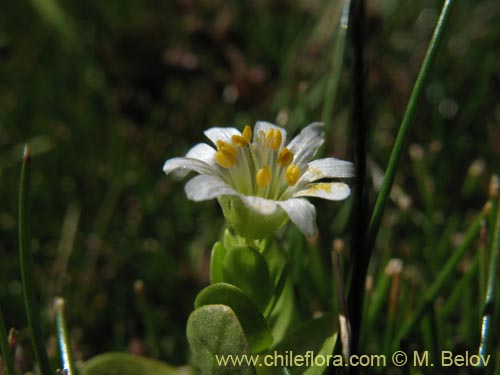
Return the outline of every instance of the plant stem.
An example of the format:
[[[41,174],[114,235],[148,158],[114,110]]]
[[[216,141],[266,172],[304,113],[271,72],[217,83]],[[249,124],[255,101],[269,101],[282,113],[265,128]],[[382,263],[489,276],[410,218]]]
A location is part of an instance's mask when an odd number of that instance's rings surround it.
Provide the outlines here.
[[[353,338],[354,348],[359,341],[358,336],[360,331],[363,308],[364,290],[365,281],[369,263],[381,222],[382,217],[390,195],[404,147],[409,135],[419,100],[425,88],[431,66],[434,61],[447,24],[454,0],[445,0],[437,23],[415,83],[391,153],[384,178],[366,233],[366,237],[361,237],[365,241],[356,251],[352,267],[352,280],[349,292],[350,310],[352,320]]]
[[[366,120],[365,93],[364,35],[363,30],[365,15],[365,0],[353,0],[351,8],[353,56],[354,65],[353,70],[353,109],[352,107],[354,146],[355,153],[354,160],[356,170],[353,197],[351,251],[353,260],[350,269],[352,277],[348,297],[348,304],[351,317],[351,330],[352,334],[351,347],[351,353],[356,353],[360,337],[361,324],[363,312],[363,302],[364,294],[358,291],[364,290],[366,271],[369,259],[366,255],[367,251],[365,247],[365,236],[367,231],[368,215],[368,206],[365,191],[366,169],[366,160],[367,154],[366,143],[368,128]]]
[[[483,359],[488,355],[489,349],[489,343],[491,334],[492,326],[491,322],[494,310],[494,299],[496,284],[496,279],[498,271],[499,256],[500,250],[500,204],[496,204],[496,222],[494,230],[489,267],[488,279],[486,296],[483,310],[483,314],[481,332],[481,339],[479,349],[480,359],[479,368],[484,368]]]
[[[35,284],[33,268],[33,263],[31,247],[30,196],[30,163],[31,157],[28,146],[26,144],[24,151],[23,161],[21,173],[20,186],[19,211],[19,245],[22,280],[23,292],[26,312],[31,334],[32,343],[39,368],[42,375],[51,375],[52,372],[47,352],[44,344],[44,340],[41,327],[41,322],[35,294]]]
[[[0,343],[2,354],[2,362],[5,367],[6,375],[16,375],[13,355],[9,344],[7,338],[7,333],[4,319],[3,314],[0,307]]]
[[[56,324],[57,334],[62,363],[62,369],[67,371],[66,375],[75,375],[75,371],[73,366],[73,362],[71,354],[71,347],[67,327],[65,315],[65,300],[57,296],[55,300]]]
[[[422,299],[420,303],[417,307],[411,318],[403,327],[400,331],[398,336],[391,346],[394,351],[397,348],[401,339],[405,337],[420,320],[426,310],[432,305],[448,279],[456,268],[465,253],[471,246],[478,234],[481,227],[481,223],[485,216],[484,209],[478,216],[469,228],[465,235],[463,240],[459,247],[455,250],[444,266],[427,292]]]

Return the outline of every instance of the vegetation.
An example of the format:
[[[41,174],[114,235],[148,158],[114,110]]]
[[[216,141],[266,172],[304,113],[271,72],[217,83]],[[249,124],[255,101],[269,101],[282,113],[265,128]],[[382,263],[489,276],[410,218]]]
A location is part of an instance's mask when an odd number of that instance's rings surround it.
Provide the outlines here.
[[[357,43],[352,11],[347,34],[342,31],[343,2],[293,0],[240,2],[212,1],[99,1],[73,2],[32,0],[28,2],[6,2],[0,15],[0,194],[0,306],[6,326],[18,329],[15,365],[19,374],[32,370],[36,357],[31,345],[32,332],[24,307],[18,234],[20,171],[25,143],[31,148],[30,235],[21,243],[31,247],[33,262],[29,277],[34,283],[43,335],[53,368],[57,368],[57,330],[66,325],[73,359],[78,365],[102,353],[115,351],[142,354],[177,367],[191,361],[185,328],[197,294],[209,283],[210,249],[224,231],[224,219],[216,202],[194,203],[186,200],[182,184],[162,174],[164,160],[185,154],[194,143],[203,142],[203,130],[213,126],[243,126],[261,120],[275,122],[294,134],[310,122],[323,120],[329,130],[322,154],[359,162],[359,120],[366,136],[366,178],[355,183],[365,189],[361,199],[356,192],[343,204],[316,200],[320,236],[312,243],[291,226],[282,234],[303,322],[321,311],[338,314],[339,297],[330,255],[334,239],[341,252],[341,267],[347,285],[363,285],[351,265],[367,264],[366,287],[354,334],[358,353],[391,353],[397,349],[427,351],[436,362],[442,350],[477,353],[480,346],[495,358],[485,371],[492,374],[500,372],[500,349],[498,332],[500,288],[496,279],[499,246],[498,181],[500,145],[499,74],[500,4],[493,0],[455,2],[416,106],[408,141],[403,144],[394,184],[367,258],[356,258],[357,236],[369,222],[393,147],[442,5],[432,1],[369,1],[359,16],[363,33]],[[64,297],[64,319],[61,305],[57,320],[54,314],[54,298]],[[490,318],[486,348],[481,332],[484,316]],[[360,306],[351,288],[348,307]],[[364,56],[360,67],[356,48],[356,42]],[[436,373],[428,368],[415,368],[416,373]]]

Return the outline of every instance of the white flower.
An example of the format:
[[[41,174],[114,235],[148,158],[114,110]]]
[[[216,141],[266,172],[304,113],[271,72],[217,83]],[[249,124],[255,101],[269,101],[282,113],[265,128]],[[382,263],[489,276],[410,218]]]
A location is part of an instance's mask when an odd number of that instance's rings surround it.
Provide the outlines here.
[[[213,127],[205,131],[207,138],[214,144],[215,148],[204,143],[197,144],[183,157],[177,157],[166,161],[163,168],[166,175],[173,172],[182,177],[192,170],[200,174],[186,183],[185,191],[189,200],[200,201],[218,198],[227,221],[241,236],[249,238],[264,238],[286,223],[289,218],[306,236],[311,237],[317,234],[315,206],[302,197],[315,197],[331,200],[342,200],[350,196],[350,188],[344,182],[316,182],[325,179],[353,177],[354,172],[353,163],[333,158],[325,158],[311,161],[318,148],[322,145],[324,136],[323,125],[319,123],[313,123],[304,128],[296,137],[286,144],[286,130],[271,123],[260,121],[255,124],[252,140],[252,129],[247,125],[242,133],[234,128]]]

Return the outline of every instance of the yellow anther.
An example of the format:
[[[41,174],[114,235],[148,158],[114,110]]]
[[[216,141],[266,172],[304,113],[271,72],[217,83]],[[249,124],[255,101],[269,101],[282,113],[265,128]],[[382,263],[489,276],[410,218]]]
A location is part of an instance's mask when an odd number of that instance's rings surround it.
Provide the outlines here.
[[[285,174],[285,178],[287,182],[290,186],[294,186],[297,182],[300,177],[301,173],[300,169],[297,165],[293,164],[290,164],[287,168]]]
[[[218,140],[217,143],[217,147],[218,151],[220,151],[224,150],[235,158],[237,157],[237,149],[232,145],[231,144],[221,140]]]
[[[278,150],[281,145],[282,139],[282,133],[278,129],[274,129],[274,135],[272,145],[272,147],[274,151]]]
[[[293,161],[294,155],[290,150],[285,147],[279,152],[278,159],[278,163],[281,167],[285,167],[289,165]]]
[[[235,156],[224,147],[222,147],[217,153],[216,151],[215,158],[216,162],[221,166],[225,168],[229,168],[235,165],[237,160]]]
[[[263,188],[267,186],[271,182],[272,178],[272,174],[270,168],[267,166],[262,167],[264,168],[259,169],[256,175],[256,181],[259,187]]]
[[[244,138],[249,142],[251,141],[252,135],[252,130],[250,126],[248,125],[246,125],[242,133],[243,138]]]
[[[237,135],[233,135],[231,138],[232,143],[238,147],[243,147],[248,145],[249,143],[249,141],[243,136]]]
[[[274,151],[278,150],[281,145],[282,137],[282,136],[281,132],[277,129],[272,128],[267,131],[267,132],[265,136],[266,144],[267,145],[271,147]]]

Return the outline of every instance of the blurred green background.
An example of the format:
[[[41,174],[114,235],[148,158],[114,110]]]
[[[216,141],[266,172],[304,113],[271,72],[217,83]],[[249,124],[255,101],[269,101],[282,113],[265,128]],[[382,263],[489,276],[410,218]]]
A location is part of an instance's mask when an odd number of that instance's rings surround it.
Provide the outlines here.
[[[47,320],[46,335],[52,335],[51,303],[56,294],[67,298],[68,319],[78,358],[85,359],[104,351],[118,350],[150,353],[143,343],[145,328],[134,298],[133,283],[138,279],[144,280],[146,297],[152,305],[165,361],[180,365],[188,360],[185,326],[195,294],[208,282],[207,267],[210,246],[218,237],[224,222],[216,202],[194,203],[185,199],[183,184],[163,175],[162,166],[167,158],[183,155],[193,144],[204,141],[203,130],[214,125],[243,127],[258,120],[277,122],[293,133],[310,122],[321,119],[339,24],[340,3],[320,0],[258,0],[239,2],[216,0],[81,1],[33,0],[2,3],[0,17],[0,300],[8,325],[17,327],[28,352],[27,325],[22,304],[17,244],[17,206],[20,163],[24,143],[29,143],[33,156],[32,231],[40,300]],[[458,1],[416,118],[409,154],[402,160],[393,202],[388,209],[370,270],[372,282],[384,277],[384,268],[391,257],[404,259],[401,321],[434,277],[474,213],[478,212],[487,198],[490,174],[499,172],[500,138],[500,4],[497,0]],[[378,177],[385,166],[418,69],[439,13],[440,1],[369,1],[366,13],[367,115],[369,125],[370,195],[375,196]],[[348,42],[325,150],[330,155],[352,161],[353,145],[351,134],[352,59]],[[448,344],[474,347],[479,339],[479,302],[475,284],[464,298],[475,312],[455,311],[443,327]],[[317,201],[326,260],[331,237],[343,234],[348,241],[349,228],[329,224],[341,205]],[[466,262],[457,272],[455,284],[468,267]],[[384,308],[376,321],[385,322]],[[297,263],[307,271],[307,261]]]

